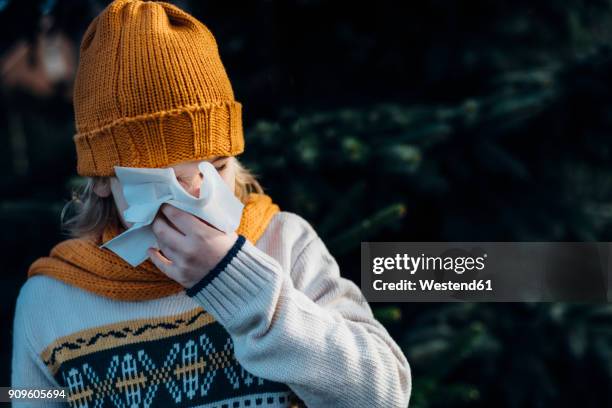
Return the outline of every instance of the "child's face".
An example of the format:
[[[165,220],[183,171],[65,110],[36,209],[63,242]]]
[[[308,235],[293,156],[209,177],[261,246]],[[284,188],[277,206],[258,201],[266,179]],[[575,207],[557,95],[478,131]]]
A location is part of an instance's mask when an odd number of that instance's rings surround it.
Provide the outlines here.
[[[198,163],[202,160],[196,160],[192,161],[184,162],[171,166],[165,168],[173,168],[179,182],[187,192],[195,197],[199,197],[200,190],[200,186],[202,182],[202,175],[198,168]],[[217,170],[222,179],[226,182],[231,191],[235,191],[235,184],[236,170],[232,157],[223,156],[212,158],[208,160]],[[127,228],[131,227],[132,223],[126,221],[123,217],[123,212],[128,206],[123,194],[120,183],[116,177],[111,177],[110,180],[109,192],[102,186],[96,193],[101,196],[106,196],[112,192],[123,225]]]

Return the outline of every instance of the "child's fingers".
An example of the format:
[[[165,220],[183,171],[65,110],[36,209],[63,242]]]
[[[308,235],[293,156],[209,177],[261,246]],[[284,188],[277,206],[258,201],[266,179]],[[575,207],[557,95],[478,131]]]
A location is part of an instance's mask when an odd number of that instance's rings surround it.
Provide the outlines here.
[[[160,255],[171,262],[175,262],[179,259],[180,255],[176,251],[171,248],[167,246],[162,242],[158,242],[159,245]]]
[[[172,262],[167,258],[161,254],[160,250],[155,248],[148,248],[147,252],[151,260],[155,266],[168,276],[172,277],[171,270],[174,266]]]
[[[193,235],[197,233],[200,226],[200,220],[192,214],[188,212],[179,209],[173,206],[166,204],[161,205],[161,210],[166,217],[179,229],[179,231],[186,235]]]
[[[173,250],[176,250],[181,247],[181,244],[185,236],[178,231],[169,224],[164,218],[161,214],[156,216],[152,224],[152,230],[155,235],[160,246],[164,246],[165,248],[169,248]]]

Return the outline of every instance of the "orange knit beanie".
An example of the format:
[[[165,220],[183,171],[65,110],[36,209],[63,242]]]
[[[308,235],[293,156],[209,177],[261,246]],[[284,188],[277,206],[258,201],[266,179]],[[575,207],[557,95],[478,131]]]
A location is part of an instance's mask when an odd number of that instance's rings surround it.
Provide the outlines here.
[[[206,26],[184,11],[169,3],[134,0],[114,0],[91,22],[82,39],[74,92],[74,102],[76,129],[77,173],[83,176],[115,176],[113,165],[133,167],[166,167],[185,160],[204,160],[213,156],[232,156],[243,152],[244,148],[240,103],[234,100],[233,90],[219,55],[216,41]]]

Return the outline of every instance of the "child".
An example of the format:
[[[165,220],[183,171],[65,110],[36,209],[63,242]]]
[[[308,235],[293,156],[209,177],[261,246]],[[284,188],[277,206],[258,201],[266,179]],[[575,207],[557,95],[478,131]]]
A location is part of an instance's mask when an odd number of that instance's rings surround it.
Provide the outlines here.
[[[310,224],[295,213],[280,211],[235,156],[244,151],[240,108],[221,62],[214,37],[202,23],[170,3],[116,0],[91,22],[82,39],[74,96],[76,127],[77,173],[89,177],[75,216],[66,223],[74,237],[55,245],[48,257],[38,259],[29,267],[29,278],[17,297],[11,387],[49,388],[66,387],[70,407],[282,407],[300,405],[310,407],[407,407],[411,389],[411,373],[405,356],[383,326],[373,316],[369,306],[356,284],[340,276],[337,263]],[[197,197],[202,177],[196,165],[203,160],[211,162],[245,206],[238,231],[225,234],[191,214],[164,203],[152,224],[160,249],[149,249],[150,258],[135,268],[101,245],[131,226],[122,216],[127,205],[112,166],[173,168],[185,191]],[[53,406],[54,402],[40,400],[32,406]]]

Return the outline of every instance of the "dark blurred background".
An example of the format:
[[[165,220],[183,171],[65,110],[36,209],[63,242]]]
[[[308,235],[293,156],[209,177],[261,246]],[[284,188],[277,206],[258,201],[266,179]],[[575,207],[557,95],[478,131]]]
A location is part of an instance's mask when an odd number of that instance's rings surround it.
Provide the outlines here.
[[[258,174],[267,191],[283,210],[296,212],[312,223],[340,264],[342,274],[359,284],[360,241],[612,241],[612,0],[538,0],[375,2],[296,0],[238,1],[175,1],[206,24],[215,35],[237,99],[243,103],[247,149],[240,159]],[[612,407],[612,305],[606,304],[537,303],[372,304],[372,308],[406,353],[413,369],[412,407]],[[1,55],[0,172],[0,243],[5,264],[0,279],[0,385],[10,385],[11,329],[15,300],[30,263],[65,237],[60,231],[59,212],[81,180],[76,174],[71,93],[80,39],[90,20],[109,3],[104,1],[0,0]]]

